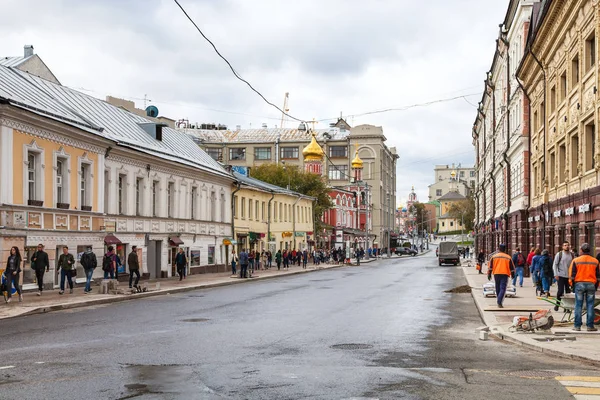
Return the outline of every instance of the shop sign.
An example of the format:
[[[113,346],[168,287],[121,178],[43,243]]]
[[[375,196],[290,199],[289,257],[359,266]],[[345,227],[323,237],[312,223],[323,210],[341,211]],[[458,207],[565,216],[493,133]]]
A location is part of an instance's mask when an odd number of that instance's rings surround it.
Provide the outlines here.
[[[293,235],[292,232],[285,231],[287,232],[282,232],[282,237],[291,237]]]
[[[294,232],[296,238],[297,237],[304,237],[304,232]]]
[[[556,210],[558,211],[554,211],[553,216],[554,217],[556,218],[561,217],[561,212],[563,211],[559,210]]]
[[[570,208],[565,209],[565,215],[568,216],[574,215],[575,211],[574,207],[570,207]]]
[[[579,213],[585,213],[590,211],[591,207],[591,203],[585,203],[587,204],[580,205],[579,208]]]

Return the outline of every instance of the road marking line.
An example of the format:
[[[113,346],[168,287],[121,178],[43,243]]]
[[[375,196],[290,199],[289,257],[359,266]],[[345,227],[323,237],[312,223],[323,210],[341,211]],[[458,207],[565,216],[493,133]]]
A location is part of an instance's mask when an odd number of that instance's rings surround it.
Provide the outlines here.
[[[0,366],[0,370],[15,368],[15,366],[2,366],[1,368]]]
[[[600,398],[600,396],[594,395],[574,395],[575,400],[599,400]]]
[[[35,364],[43,364],[46,362],[35,362]]]
[[[600,382],[594,382],[574,381],[561,381],[561,383],[565,386],[579,387],[600,388]]]
[[[570,393],[575,394],[600,395],[600,388],[582,387],[574,387],[566,386],[566,388]]]
[[[560,381],[572,381],[591,382],[600,382],[600,377],[594,376],[559,376],[555,378]]]

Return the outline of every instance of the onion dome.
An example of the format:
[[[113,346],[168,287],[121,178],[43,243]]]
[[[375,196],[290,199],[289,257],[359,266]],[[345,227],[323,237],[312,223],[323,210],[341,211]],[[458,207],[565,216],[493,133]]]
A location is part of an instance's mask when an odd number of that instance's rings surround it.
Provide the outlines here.
[[[355,152],[355,156],[351,163],[352,168],[355,169],[362,169],[363,167],[363,161],[359,158],[358,153],[358,148],[357,148]],[[356,146],[358,147],[358,145]]]
[[[316,140],[316,135],[313,131],[311,142],[303,149],[302,153],[305,161],[323,161],[324,153],[321,147]]]

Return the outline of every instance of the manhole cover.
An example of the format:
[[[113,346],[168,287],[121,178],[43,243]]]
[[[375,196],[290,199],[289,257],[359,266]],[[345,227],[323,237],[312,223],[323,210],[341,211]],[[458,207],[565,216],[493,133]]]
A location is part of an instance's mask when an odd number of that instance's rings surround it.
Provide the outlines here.
[[[332,349],[353,350],[357,350],[370,349],[374,346],[373,345],[367,344],[353,343],[349,343],[351,344],[338,344],[330,346]]]
[[[511,371],[506,374],[512,376],[524,377],[541,378],[554,378],[561,375],[561,374],[554,371],[542,370],[519,370],[515,371]]]
[[[181,320],[184,322],[202,322],[209,321],[209,319],[205,318],[189,318],[191,319],[187,319]]]

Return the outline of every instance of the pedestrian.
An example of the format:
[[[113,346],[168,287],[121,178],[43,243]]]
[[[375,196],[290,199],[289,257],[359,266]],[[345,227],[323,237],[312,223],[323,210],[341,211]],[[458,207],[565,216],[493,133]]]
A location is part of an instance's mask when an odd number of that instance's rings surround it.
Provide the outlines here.
[[[534,286],[535,287],[540,287],[540,291],[542,290],[541,287],[540,275],[540,271],[537,267],[537,260],[541,254],[541,250],[539,248],[535,248],[533,251],[533,256],[531,260],[530,272]]]
[[[104,272],[104,279],[114,279],[115,277],[114,272],[116,268],[116,255],[114,251],[114,247],[111,245],[107,247],[107,253],[104,255],[103,260],[102,268]]]
[[[134,287],[138,289],[138,285],[140,278],[139,265],[139,261],[137,251],[137,246],[132,246],[131,252],[128,256],[127,262],[129,269],[129,287],[130,289]],[[136,276],[136,280],[132,287],[134,273]]]
[[[95,254],[92,250],[92,246],[88,246],[83,254],[81,255],[80,262],[84,270],[86,277],[86,284],[84,290],[84,294],[88,294],[92,291],[91,286],[92,277],[95,269],[97,266],[97,259]]]
[[[184,252],[184,249],[180,247],[175,259],[175,262],[176,268],[180,278],[179,280],[181,281],[184,279],[185,273],[184,273],[187,263],[187,259]]]
[[[546,249],[544,249],[538,261],[538,265],[540,269],[540,277],[542,281],[542,285],[543,291],[546,297],[550,297],[550,289],[554,275],[553,270],[552,262],[549,255],[549,251]]]
[[[302,253],[302,259],[303,269],[305,269],[307,268],[308,256],[308,251],[306,250],[305,249]]]
[[[63,245],[63,254],[60,255],[58,262],[57,267],[61,274],[59,295],[62,295],[64,293],[65,283],[65,278],[67,279],[69,286],[70,290],[70,294],[73,294],[73,282],[71,272],[74,267],[75,269],[75,261],[73,255],[68,252],[68,247]]]
[[[532,276],[532,280],[533,279],[533,275],[531,271],[532,264],[533,258],[535,255],[535,249],[533,246],[530,250],[530,251],[527,256],[526,263],[526,272],[525,274],[527,277],[528,273]],[[534,283],[534,288],[535,286],[535,280]]]
[[[115,250],[115,279],[119,280],[118,279],[119,273],[119,268],[122,266],[122,262],[119,256]]]
[[[281,250],[278,250],[275,256],[276,263],[278,271],[279,270],[280,270],[282,259],[282,255]]]
[[[242,249],[242,250],[239,255],[240,271],[240,278],[248,278],[247,274],[249,259],[248,254],[245,249]]]
[[[232,249],[231,258],[231,266],[232,274],[234,277],[237,273],[236,267],[238,260],[238,258],[235,251],[235,248]]]
[[[19,284],[20,278],[22,257],[21,256],[18,247],[14,246],[10,249],[10,254],[7,260],[6,267],[4,274],[6,278],[7,284],[7,296],[6,303],[11,302],[12,290],[11,286],[14,286],[19,297],[19,302],[22,302],[23,298],[21,288]]]
[[[271,268],[272,266],[272,260],[273,258],[271,250],[267,251],[267,260],[268,268]]]
[[[254,272],[254,270],[255,264],[254,266],[255,259],[254,261],[255,253],[252,249],[248,255],[248,262],[250,275],[251,277]]]
[[[360,265],[360,250],[357,248],[355,251],[355,256],[357,265]]]
[[[526,260],[520,249],[521,248],[517,248],[515,253],[512,258],[513,262],[515,266],[515,276],[512,281],[512,285],[516,287],[517,276],[519,279],[519,283],[520,287],[523,287],[524,270],[526,262]]]
[[[498,247],[498,251],[490,260],[490,267],[488,270],[488,280],[491,280],[492,273],[494,276],[497,301],[498,308],[503,308],[503,303],[509,276],[514,278],[515,268],[513,262],[510,256],[505,253],[507,245],[501,244]]]
[[[570,243],[566,240],[562,245],[562,250],[554,257],[553,268],[553,275],[557,282],[557,295],[556,293],[557,304],[554,308],[555,312],[559,310],[559,304],[564,293],[570,293],[570,286],[568,281],[569,277],[569,268],[572,262],[575,257],[570,248]]]
[[[465,258],[470,258],[470,250],[469,246],[466,246],[465,249]]]
[[[477,262],[479,266],[479,274],[483,274],[483,268],[485,264],[485,255],[483,251],[484,250],[481,250],[478,255],[477,258]],[[436,248],[436,252],[438,251]]]
[[[575,312],[574,331],[580,331],[582,324],[582,312],[584,297],[587,305],[587,331],[598,331],[594,326],[595,311],[594,313],[595,301],[595,292],[598,288],[598,284],[600,279],[600,269],[598,260],[593,257],[589,254],[591,250],[588,243],[581,244],[581,255],[572,261],[570,267],[570,283],[574,285],[575,299]]]
[[[40,243],[37,247],[37,251],[33,254],[32,259],[31,265],[32,269],[34,269],[38,286],[38,291],[37,295],[41,296],[43,291],[44,275],[45,272],[49,272],[49,261],[47,253],[44,250],[44,245]]]

